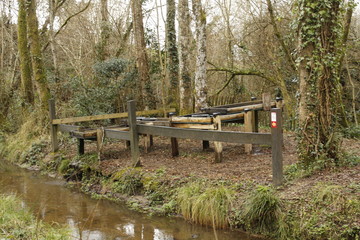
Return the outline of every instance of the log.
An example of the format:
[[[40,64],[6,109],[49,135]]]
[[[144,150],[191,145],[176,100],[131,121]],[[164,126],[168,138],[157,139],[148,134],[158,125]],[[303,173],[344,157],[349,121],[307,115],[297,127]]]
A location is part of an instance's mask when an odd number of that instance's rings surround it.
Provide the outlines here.
[[[171,123],[201,123],[212,124],[213,122],[213,121],[212,117],[174,117],[171,119]]]
[[[181,128],[197,129],[210,130],[215,130],[217,129],[215,124],[180,124],[172,123],[171,125],[172,127]]]
[[[254,132],[255,127],[255,123],[254,112],[252,111],[250,111],[245,114],[245,132]],[[251,154],[253,149],[253,145],[251,144],[245,144],[245,153],[250,154]]]

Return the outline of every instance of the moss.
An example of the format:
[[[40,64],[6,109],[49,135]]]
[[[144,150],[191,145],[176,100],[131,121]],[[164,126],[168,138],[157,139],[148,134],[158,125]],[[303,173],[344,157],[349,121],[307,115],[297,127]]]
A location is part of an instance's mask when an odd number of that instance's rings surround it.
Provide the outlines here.
[[[141,168],[126,168],[112,175],[111,179],[113,182],[112,186],[112,190],[115,192],[131,195],[134,195],[140,192],[143,186],[143,184],[141,180],[143,175],[143,174],[140,169]]]

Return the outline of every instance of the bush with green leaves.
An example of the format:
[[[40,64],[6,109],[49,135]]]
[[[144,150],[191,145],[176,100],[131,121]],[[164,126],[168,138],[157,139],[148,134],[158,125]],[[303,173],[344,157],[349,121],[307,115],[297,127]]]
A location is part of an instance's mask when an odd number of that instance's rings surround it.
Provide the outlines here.
[[[141,191],[143,187],[142,178],[143,174],[140,168],[134,168],[130,167],[122,170],[116,173],[111,177],[112,182],[112,190],[115,192],[131,195],[135,195]]]

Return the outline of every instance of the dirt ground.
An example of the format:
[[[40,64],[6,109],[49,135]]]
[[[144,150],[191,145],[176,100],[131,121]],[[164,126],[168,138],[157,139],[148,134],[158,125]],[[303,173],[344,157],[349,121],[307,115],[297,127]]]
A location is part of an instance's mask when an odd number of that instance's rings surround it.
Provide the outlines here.
[[[154,136],[154,145],[148,153],[144,153],[144,137],[140,137],[141,157],[141,162],[142,166],[145,171],[154,171],[158,169],[165,169],[167,174],[181,177],[192,176],[203,178],[225,180],[230,180],[253,181],[260,184],[266,184],[270,183],[272,178],[271,167],[271,148],[268,146],[263,146],[255,145],[252,154],[245,154],[243,145],[227,143],[223,143],[223,161],[220,163],[213,163],[214,158],[213,143],[210,143],[210,149],[202,150],[202,142],[197,140],[179,139],[179,147],[180,155],[177,157],[171,157],[171,146],[169,138]],[[125,141],[120,141],[108,140],[104,143],[100,166],[103,174],[109,175],[124,167],[131,166],[131,161],[130,150],[126,148]],[[333,180],[341,185],[354,181],[360,182],[360,166],[349,169],[345,168],[334,170],[327,170],[314,175],[309,178],[309,184],[314,184],[314,182]],[[283,150],[284,166],[297,162],[295,137],[295,133],[284,133],[284,146]],[[355,140],[343,139],[343,145],[347,152],[360,155],[360,140]],[[96,153],[96,142],[87,141],[85,144],[85,152],[89,152]],[[71,144],[72,154],[76,154],[76,144]],[[223,130],[237,130],[233,127],[229,127]]]

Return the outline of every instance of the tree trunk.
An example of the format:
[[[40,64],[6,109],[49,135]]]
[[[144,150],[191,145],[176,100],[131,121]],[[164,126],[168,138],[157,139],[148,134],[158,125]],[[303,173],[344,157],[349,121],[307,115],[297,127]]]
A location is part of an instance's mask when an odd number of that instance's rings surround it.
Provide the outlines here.
[[[20,62],[21,84],[22,95],[24,103],[23,106],[25,109],[27,104],[34,105],[34,97],[33,84],[31,76],[31,60],[30,53],[28,48],[27,29],[26,17],[25,0],[19,0],[18,23],[18,47]]]
[[[178,14],[179,30],[179,37],[178,35],[179,47],[178,49],[179,53],[179,73],[180,109],[180,113],[184,114],[192,112],[192,91],[191,76],[189,68],[190,64],[190,40],[191,36],[190,23],[190,15],[189,11],[188,0],[179,0],[178,7],[179,16]]]
[[[300,83],[299,121],[300,127],[298,138],[299,159],[307,166],[315,162],[320,159],[331,159],[337,161],[338,159],[339,138],[337,133],[339,109],[338,105],[342,105],[337,100],[340,93],[339,72],[338,70],[340,53],[338,44],[341,37],[341,31],[339,22],[341,14],[340,4],[340,0],[329,0],[325,3],[315,0],[308,1],[300,0],[299,5],[300,9],[299,36],[300,62],[298,71]]]
[[[196,28],[196,51],[197,49],[196,58],[196,62],[195,81],[194,86],[195,84],[195,111],[199,111],[200,108],[207,107],[207,100],[206,69],[207,54],[206,51],[206,14],[203,8],[200,0],[192,0],[193,7],[193,11],[195,16]]]
[[[48,101],[50,98],[50,92],[43,64],[41,49],[38,28],[38,22],[36,14],[36,4],[35,0],[26,0],[26,18],[28,31],[28,35],[30,44],[30,49],[32,60],[32,66],[34,78],[38,89],[41,107],[42,110],[47,111],[48,105]]]
[[[148,57],[146,51],[146,47],[144,34],[143,19],[141,0],[132,0],[132,11],[134,27],[134,35],[136,51],[137,62],[137,66],[139,74],[139,85],[138,89],[140,94],[140,98],[138,100],[140,106],[146,109],[151,109],[155,107],[155,98],[153,94],[151,84],[149,72],[149,68]]]
[[[101,0],[101,13],[100,40],[97,47],[97,57],[98,61],[103,61],[110,56],[107,48],[108,42],[110,35],[110,29],[108,17],[108,0]]]
[[[167,0],[167,8],[166,31],[166,37],[167,59],[168,63],[167,64],[167,78],[169,81],[170,85],[169,93],[168,104],[173,107],[179,108],[178,103],[179,96],[179,92],[178,87],[179,87],[178,80],[178,59],[176,39],[175,19],[176,11],[175,4],[175,0]]]

